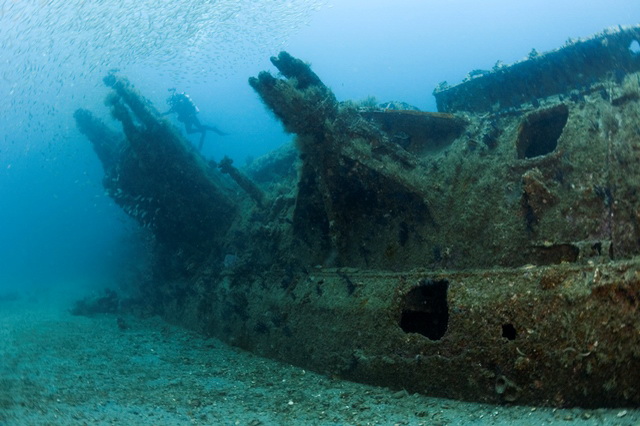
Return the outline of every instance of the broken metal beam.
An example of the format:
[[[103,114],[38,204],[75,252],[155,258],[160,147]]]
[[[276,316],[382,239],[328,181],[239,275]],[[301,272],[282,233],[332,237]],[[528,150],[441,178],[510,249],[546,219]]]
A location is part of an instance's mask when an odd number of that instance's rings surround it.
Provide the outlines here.
[[[113,90],[106,100],[114,117],[122,123],[125,137],[120,137],[87,111],[79,109],[75,115],[78,127],[92,142],[104,166],[106,174],[104,184],[109,194],[126,212],[152,231],[159,241],[171,246],[208,252],[224,234],[234,219],[237,208],[224,184],[220,173],[210,167],[188,142],[139,94],[125,78],[110,73],[105,79],[105,84]]]

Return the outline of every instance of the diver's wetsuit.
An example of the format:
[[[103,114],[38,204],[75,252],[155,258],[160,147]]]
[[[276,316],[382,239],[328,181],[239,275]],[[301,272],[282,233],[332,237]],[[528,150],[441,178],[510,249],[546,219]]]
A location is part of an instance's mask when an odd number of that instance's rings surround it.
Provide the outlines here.
[[[173,113],[177,113],[177,119],[185,124],[185,129],[188,134],[201,133],[201,137],[199,142],[198,149],[201,150],[203,146],[205,135],[208,130],[212,131],[220,135],[227,135],[215,126],[204,125],[200,122],[196,114],[200,111],[188,95],[184,93],[174,93],[167,101],[171,107],[169,111],[165,112],[163,115]]]

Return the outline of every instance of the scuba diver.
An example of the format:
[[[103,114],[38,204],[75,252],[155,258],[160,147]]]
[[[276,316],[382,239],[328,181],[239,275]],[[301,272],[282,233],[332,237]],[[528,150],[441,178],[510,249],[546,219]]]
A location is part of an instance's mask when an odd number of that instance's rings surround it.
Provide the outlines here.
[[[184,92],[180,93],[177,93],[175,88],[167,89],[173,94],[167,99],[167,103],[170,105],[170,109],[166,112],[162,114],[163,116],[176,112],[178,120],[184,123],[187,134],[201,133],[201,136],[197,150],[201,151],[203,146],[206,133],[209,130],[221,135],[228,135],[214,126],[204,125],[201,123],[196,115],[199,111],[198,107],[194,104],[189,95]]]

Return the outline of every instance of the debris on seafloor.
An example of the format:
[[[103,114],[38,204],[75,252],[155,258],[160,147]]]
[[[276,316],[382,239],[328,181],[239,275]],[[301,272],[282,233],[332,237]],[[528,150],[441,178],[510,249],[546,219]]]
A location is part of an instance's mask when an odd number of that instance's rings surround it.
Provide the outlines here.
[[[90,316],[108,313],[112,314],[119,311],[121,299],[115,291],[110,289],[105,289],[104,294],[87,297],[76,302],[71,310],[71,315],[86,316]]]
[[[640,151],[640,56],[630,47],[640,39],[640,26],[606,32],[509,66],[497,66],[455,86],[441,85],[435,93],[440,113],[426,113],[413,110],[359,109],[351,102],[341,103],[306,63],[284,52],[271,60],[282,76],[262,72],[248,82],[295,139],[295,146],[283,147],[241,171],[224,159],[219,168],[206,162],[127,80],[112,73],[104,81],[113,90],[108,100],[114,117],[122,123],[124,136],[108,128],[86,110],[75,112],[79,129],[90,139],[105,169],[104,187],[120,206],[156,236],[154,279],[140,284],[141,303],[168,319],[258,353],[343,378],[444,397],[486,402],[595,407],[640,405],[640,195],[638,191]]]

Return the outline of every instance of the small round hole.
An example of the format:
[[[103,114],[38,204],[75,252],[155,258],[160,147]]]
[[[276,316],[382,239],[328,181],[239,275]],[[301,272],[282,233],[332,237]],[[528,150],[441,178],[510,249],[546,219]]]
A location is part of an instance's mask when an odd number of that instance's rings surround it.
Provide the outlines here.
[[[640,54],[640,42],[637,40],[633,40],[629,46],[629,49],[632,54],[636,55]]]
[[[506,338],[509,340],[515,340],[517,333],[515,328],[511,323],[507,323],[502,325],[502,337]]]

